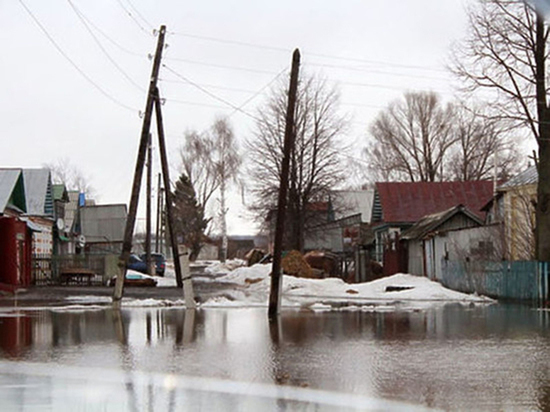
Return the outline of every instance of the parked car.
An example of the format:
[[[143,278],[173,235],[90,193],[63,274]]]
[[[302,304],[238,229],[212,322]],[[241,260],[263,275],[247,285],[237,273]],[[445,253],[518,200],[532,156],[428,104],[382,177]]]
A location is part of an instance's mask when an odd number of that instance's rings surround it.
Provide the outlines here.
[[[151,253],[151,259],[155,262],[156,270],[156,275],[159,276],[164,276],[166,264],[166,259],[164,255],[160,253]],[[144,263],[146,260],[146,254],[142,254],[141,256],[140,254],[140,258]]]
[[[132,254],[129,259],[127,269],[135,270],[144,274],[148,274],[146,262],[146,253],[139,256]],[[157,253],[152,253],[151,256],[152,259],[155,263],[156,270],[155,271],[157,276],[164,276],[166,263],[166,260],[163,254]]]
[[[141,273],[137,272],[133,270],[128,270],[125,277],[124,284],[126,286],[156,287],[157,285],[157,281],[154,277]],[[114,286],[116,282],[116,276],[110,279],[109,286]]]

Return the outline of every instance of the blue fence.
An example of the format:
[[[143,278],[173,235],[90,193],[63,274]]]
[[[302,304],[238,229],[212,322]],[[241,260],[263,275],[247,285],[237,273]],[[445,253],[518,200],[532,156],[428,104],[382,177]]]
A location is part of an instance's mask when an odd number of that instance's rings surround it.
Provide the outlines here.
[[[445,286],[451,289],[467,293],[475,293],[498,299],[529,301],[539,304],[545,304],[550,300],[549,287],[550,264],[547,262],[525,261],[509,262],[505,261],[497,262],[478,261],[474,262],[454,261],[443,261],[440,282]]]

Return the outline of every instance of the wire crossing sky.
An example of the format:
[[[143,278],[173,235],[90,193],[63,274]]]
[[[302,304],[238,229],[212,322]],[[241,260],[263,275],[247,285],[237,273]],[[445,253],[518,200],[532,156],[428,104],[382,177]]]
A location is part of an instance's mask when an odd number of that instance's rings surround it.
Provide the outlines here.
[[[457,85],[446,69],[451,45],[463,37],[466,29],[465,0],[428,0],[383,2],[370,0],[349,0],[343,3],[323,0],[252,2],[241,0],[192,2],[141,0],[69,0],[54,2],[35,0],[0,2],[0,36],[4,47],[0,73],[0,102],[5,144],[0,154],[0,167],[37,167],[57,159],[68,159],[88,176],[102,203],[128,203],[141,125],[140,113],[144,108],[157,32],[161,24],[167,25],[167,46],[164,51],[159,85],[164,103],[164,116],[173,177],[179,174],[179,148],[186,130],[202,131],[210,127],[217,116],[229,116],[239,142],[250,138],[256,116],[274,84],[287,80],[292,51],[299,47],[303,60],[302,72],[320,76],[340,92],[340,112],[350,118],[350,125],[342,139],[353,146],[353,157],[358,158],[367,141],[369,124],[377,113],[406,91],[421,90],[434,91],[451,100]],[[232,207],[229,228],[233,234],[246,228],[250,220],[241,207]],[[236,195],[234,205],[241,202]]]

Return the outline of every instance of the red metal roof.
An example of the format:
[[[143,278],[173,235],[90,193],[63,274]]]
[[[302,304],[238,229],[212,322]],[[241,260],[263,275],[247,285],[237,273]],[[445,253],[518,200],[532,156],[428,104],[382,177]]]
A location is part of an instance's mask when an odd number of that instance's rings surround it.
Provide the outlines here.
[[[470,181],[466,182],[395,182],[375,183],[381,204],[384,222],[415,222],[427,215],[443,211],[460,204],[465,206],[478,216],[483,219],[485,214],[479,210],[493,197],[493,181]]]

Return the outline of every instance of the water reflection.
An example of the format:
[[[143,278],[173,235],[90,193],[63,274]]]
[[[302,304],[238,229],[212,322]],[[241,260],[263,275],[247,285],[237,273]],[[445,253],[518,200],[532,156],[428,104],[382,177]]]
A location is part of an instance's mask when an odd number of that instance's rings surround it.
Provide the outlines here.
[[[111,309],[71,311],[60,309],[0,312],[0,359],[5,359],[117,370],[124,375],[125,404],[129,410],[153,410],[159,401],[158,385],[148,382],[137,385],[134,376],[136,371],[192,376],[213,377],[236,381],[274,383],[278,385],[315,388],[407,401],[415,404],[446,409],[550,409],[549,312],[537,311],[525,306],[475,306],[448,305],[419,311],[355,311],[337,312],[285,311],[276,323],[268,323],[265,309],[215,309],[192,311],[171,308]],[[165,409],[176,411],[180,397],[170,386],[165,392]],[[220,398],[220,403],[237,402],[234,407],[241,405],[240,400]],[[287,401],[277,399],[275,406],[284,410]]]

